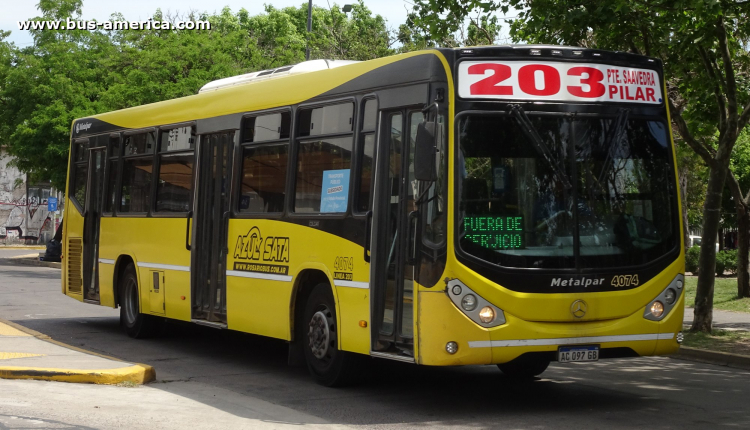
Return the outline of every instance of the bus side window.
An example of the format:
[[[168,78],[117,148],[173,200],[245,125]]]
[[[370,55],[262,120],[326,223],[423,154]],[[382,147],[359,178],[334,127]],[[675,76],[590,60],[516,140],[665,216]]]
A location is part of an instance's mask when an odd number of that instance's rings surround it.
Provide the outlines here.
[[[109,141],[108,164],[107,196],[105,202],[104,212],[111,213],[113,212],[116,205],[116,194],[117,180],[120,168],[119,162],[120,152],[120,136],[111,136]]]
[[[151,195],[151,188],[153,164],[153,154],[156,144],[156,137],[155,132],[149,132],[126,136],[123,143],[124,151],[121,191],[121,198],[119,203],[118,212],[127,213],[145,213],[149,211]]]
[[[436,157],[437,170],[437,180],[430,185],[427,198],[428,202],[425,209],[425,223],[423,233],[423,241],[434,247],[440,246],[445,242],[446,226],[446,218],[445,213],[447,198],[447,136],[448,126],[445,121],[445,117],[442,113],[437,115],[437,123],[439,132],[436,136],[436,142],[438,153]]]
[[[298,146],[296,168],[295,199],[294,211],[298,213],[341,213],[346,212],[348,205],[350,174],[353,145],[353,103],[349,102],[303,110],[299,114],[299,135],[310,137],[296,141]]]
[[[73,155],[75,162],[72,167],[73,178],[71,182],[71,186],[72,190],[71,195],[83,210],[85,203],[85,199],[87,182],[88,168],[88,140],[76,140],[73,145],[74,154]]]
[[[194,128],[190,126],[184,126],[161,131],[158,164],[158,176],[155,212],[170,212],[185,213],[189,211],[193,187],[193,180],[194,152],[196,141],[196,134]]]
[[[242,169],[238,210],[242,213],[282,213],[284,208],[287,168],[288,164],[289,144],[288,139],[290,135],[291,123],[291,111],[284,111],[243,118],[242,131]]]
[[[355,193],[356,205],[355,207],[357,212],[364,213],[371,209],[372,205],[372,181],[374,161],[375,136],[377,113],[377,101],[374,99],[365,99],[364,104],[363,115],[359,146],[357,155],[359,159],[359,168],[358,189]]]
[[[242,160],[241,193],[239,205],[240,212],[272,213],[283,212],[284,204],[288,155],[288,143],[271,145],[255,146],[244,146]]]

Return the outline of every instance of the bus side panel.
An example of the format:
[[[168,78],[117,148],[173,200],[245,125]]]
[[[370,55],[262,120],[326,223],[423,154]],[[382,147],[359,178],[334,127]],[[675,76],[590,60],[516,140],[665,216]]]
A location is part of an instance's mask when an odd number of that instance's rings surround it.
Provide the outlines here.
[[[227,276],[227,325],[229,329],[282,339],[290,340],[290,332],[289,302],[292,290],[292,282],[257,279],[250,279],[241,277]]]
[[[63,251],[63,281],[65,284],[65,293],[69,296],[83,302],[83,240],[84,218],[69,198],[65,206],[65,247]]]
[[[352,242],[318,229],[276,220],[248,219],[233,219],[229,222],[227,268],[227,316],[228,328],[240,331],[290,340],[292,331],[290,313],[293,308],[293,286],[297,277],[305,270],[315,270],[326,276],[332,284],[334,297],[336,301],[340,344],[343,350],[369,354],[369,330],[358,325],[361,320],[369,323],[369,266],[364,261],[362,247]]]
[[[369,311],[370,307],[369,296],[369,289],[350,287],[336,286],[339,302],[339,309],[341,309],[340,326],[347,328],[342,331],[341,348],[342,350],[365,354],[369,354],[371,345],[369,323]],[[363,328],[360,324],[360,321],[364,321],[368,324]]]
[[[190,252],[185,249],[185,218],[169,218],[121,217],[103,217],[101,224],[99,258],[116,262],[122,255],[130,255],[134,260],[138,271],[142,313],[151,313],[181,320],[190,321],[191,317],[190,298]],[[162,309],[153,309],[150,302],[154,271],[163,272],[163,293],[164,305]],[[114,264],[100,263],[99,267],[111,266],[106,283],[100,281],[100,285],[107,285],[107,291],[100,289],[103,305],[105,296],[114,302],[113,284],[114,274]]]

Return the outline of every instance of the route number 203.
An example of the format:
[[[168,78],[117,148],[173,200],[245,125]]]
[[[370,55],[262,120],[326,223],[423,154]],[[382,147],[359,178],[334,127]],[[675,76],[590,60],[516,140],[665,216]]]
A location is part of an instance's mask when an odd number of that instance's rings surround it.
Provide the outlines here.
[[[625,275],[613,276],[611,283],[612,287],[625,287],[638,286],[639,282],[638,273],[633,275]]]
[[[658,104],[662,102],[658,73],[654,70],[629,68],[607,65],[587,63],[579,64],[555,62],[497,61],[476,62],[472,61],[464,61],[459,64],[459,96],[466,98],[490,98],[516,100],[593,101],[602,101]]]

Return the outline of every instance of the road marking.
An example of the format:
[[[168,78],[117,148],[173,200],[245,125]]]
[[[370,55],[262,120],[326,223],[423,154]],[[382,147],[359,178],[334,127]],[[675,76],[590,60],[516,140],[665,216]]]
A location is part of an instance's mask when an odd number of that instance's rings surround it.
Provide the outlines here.
[[[662,334],[619,335],[611,336],[598,336],[567,338],[536,339],[514,340],[490,341],[472,341],[468,342],[470,348],[501,347],[534,346],[567,345],[594,343],[659,340],[663,340],[674,339],[675,333],[664,333]]]
[[[12,359],[32,357],[45,356],[45,354],[22,353],[12,352],[0,352],[0,360],[8,360]]]

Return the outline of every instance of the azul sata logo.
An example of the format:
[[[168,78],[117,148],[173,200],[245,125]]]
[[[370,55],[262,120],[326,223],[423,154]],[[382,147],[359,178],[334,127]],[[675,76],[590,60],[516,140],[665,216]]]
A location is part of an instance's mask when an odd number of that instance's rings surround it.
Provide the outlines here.
[[[92,123],[88,122],[90,123],[77,123],[75,127],[75,131],[76,133],[80,133],[82,131],[86,131],[91,128],[92,124]]]

